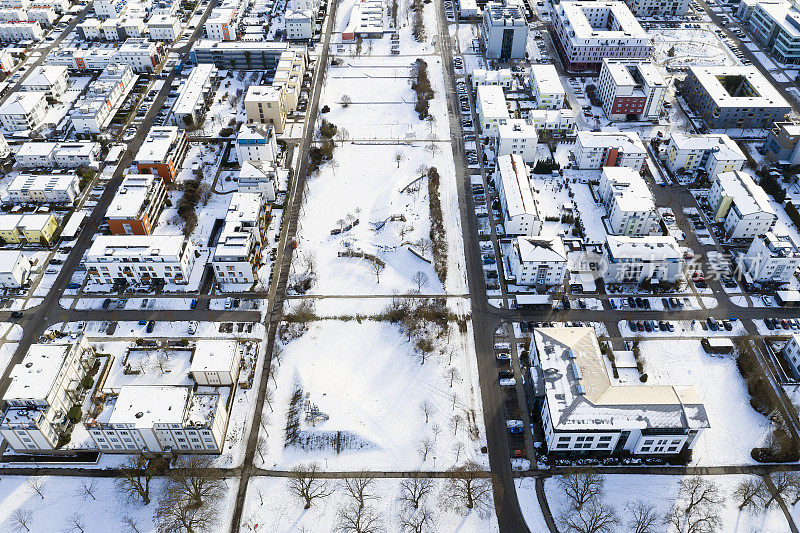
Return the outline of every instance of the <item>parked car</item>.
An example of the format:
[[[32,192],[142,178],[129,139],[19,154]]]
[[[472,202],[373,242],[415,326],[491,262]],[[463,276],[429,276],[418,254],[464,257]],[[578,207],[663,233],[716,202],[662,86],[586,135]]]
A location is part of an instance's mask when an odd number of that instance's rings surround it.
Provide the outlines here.
[[[148,333],[152,333],[154,329],[155,322],[151,320],[147,322],[146,332]]]

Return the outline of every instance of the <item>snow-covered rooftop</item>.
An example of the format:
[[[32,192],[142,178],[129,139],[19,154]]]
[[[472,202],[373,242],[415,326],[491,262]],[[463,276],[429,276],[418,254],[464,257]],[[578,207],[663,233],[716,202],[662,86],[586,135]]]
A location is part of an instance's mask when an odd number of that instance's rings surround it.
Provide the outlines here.
[[[565,91],[554,65],[550,64],[533,64],[531,67],[531,79],[534,80],[538,88],[539,93],[551,95],[559,94],[564,95]]]
[[[538,218],[538,209],[531,190],[529,171],[523,159],[517,154],[510,154],[497,157],[497,166],[500,177],[501,184],[499,184],[502,189],[508,214],[511,218],[522,215],[529,214]]]
[[[646,154],[646,150],[639,136],[636,132],[604,132],[580,131],[577,133],[579,144],[585,148],[614,148],[625,154]]]
[[[724,195],[731,198],[739,211],[743,216],[762,212],[777,215],[769,202],[769,198],[763,189],[755,183],[751,176],[747,173],[742,171],[734,171],[719,174],[716,179]]]
[[[683,255],[675,238],[671,236],[644,236],[638,237],[609,235],[606,240],[606,244],[613,260],[665,261],[669,260],[680,261]]]
[[[746,157],[737,144],[725,134],[688,134],[677,132],[672,134],[671,141],[678,150],[714,150],[716,159],[725,161],[736,160],[746,161]]]
[[[508,109],[504,93],[502,87],[491,85],[480,85],[477,89],[477,97],[479,109],[481,110],[483,117],[509,117]]]
[[[13,367],[9,376],[11,381],[3,398],[8,399],[43,399],[47,397],[71,348],[72,344],[33,344],[28,350],[21,362]]]
[[[690,66],[691,71],[717,106],[721,108],[756,107],[770,108],[775,107],[790,107],[789,103],[785,100],[774,86],[753,66],[729,66]],[[730,93],[724,82],[728,79],[736,79],[734,94]],[[746,86],[742,87],[743,82]]]
[[[226,372],[231,370],[235,358],[239,357],[238,352],[238,342],[235,340],[226,340],[201,340],[197,341],[190,368],[190,372]]]
[[[600,38],[650,38],[647,33],[638,22],[625,3],[620,1],[603,1],[589,2],[565,1],[560,3],[574,32],[575,37],[579,39]],[[589,19],[590,14],[593,21],[597,20],[598,13],[603,15],[603,22],[593,24]]]
[[[514,239],[514,249],[522,263],[527,262],[561,262],[565,263],[567,259],[567,253],[562,240],[557,236],[550,237],[518,237]]]
[[[112,424],[133,424],[138,428],[152,428],[154,424],[160,423],[169,424],[182,424],[189,396],[191,392],[189,387],[183,386],[167,386],[129,385],[121,387],[108,422]]]

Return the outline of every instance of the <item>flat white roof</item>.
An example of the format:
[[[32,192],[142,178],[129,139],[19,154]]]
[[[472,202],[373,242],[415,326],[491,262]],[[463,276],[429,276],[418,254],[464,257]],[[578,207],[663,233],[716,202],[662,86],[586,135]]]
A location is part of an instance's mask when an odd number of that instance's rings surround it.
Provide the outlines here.
[[[51,344],[33,344],[25,355],[21,362],[13,367],[9,376],[11,381],[4,397],[8,399],[30,399],[45,398],[50,391],[57,376],[71,347],[71,344]]]
[[[211,63],[202,63],[193,67],[189,76],[183,86],[183,88],[177,99],[173,108],[174,115],[183,115],[192,113],[203,96],[204,89],[216,71],[215,65]]]
[[[538,218],[538,209],[531,190],[529,172],[524,160],[518,154],[502,155],[497,158],[497,164],[508,214],[511,218],[522,215],[529,214]]]
[[[60,174],[56,175],[38,174],[20,174],[14,178],[12,182],[7,186],[7,191],[21,191],[25,190],[42,191],[65,191],[76,186],[79,178],[73,174]]]
[[[536,83],[540,94],[565,94],[565,90],[554,65],[550,64],[535,64],[531,66],[531,77]]]
[[[698,80],[717,106],[721,108],[756,107],[772,108],[777,107],[791,108],[789,103],[783,98],[775,87],[753,66],[691,66],[690,71]],[[749,89],[744,96],[732,96],[722,84],[721,78],[739,76],[744,78],[749,85]]]
[[[166,126],[162,127],[152,127],[137,153],[135,159],[136,161],[145,163],[152,162],[158,163],[166,161],[168,155],[173,143],[179,134],[179,128],[176,126]]]
[[[672,133],[671,140],[678,150],[714,150],[716,159],[726,161],[737,160],[746,161],[746,157],[737,144],[725,134],[701,134],[695,135],[680,133]]]
[[[637,72],[643,82],[651,87],[658,86],[666,86],[666,82],[657,69],[654,64],[648,61],[635,61],[611,59],[606,58],[603,62],[616,86],[632,86],[638,84],[631,71]]]
[[[154,181],[162,178],[157,178],[151,174],[128,174],[123,180],[117,192],[110,203],[106,211],[106,217],[119,219],[124,218],[135,218],[139,216],[143,203],[150,198],[150,192],[154,186]]]
[[[675,238],[671,236],[648,236],[636,237],[607,235],[606,241],[609,251],[615,260],[624,259],[647,261],[679,261],[684,257]]]
[[[98,258],[122,257],[127,258],[172,257],[179,258],[184,247],[185,239],[182,235],[99,235],[95,239],[88,252],[88,260],[92,261]]]
[[[504,93],[501,86],[480,85],[477,89],[478,106],[481,111],[483,117],[508,117],[509,114]]]
[[[126,385],[121,387],[110,417],[108,421],[111,424],[133,424],[138,428],[152,428],[155,423],[182,424],[190,392],[189,387],[181,386]]]
[[[594,1],[590,2],[570,1],[562,1],[560,5],[563,9],[575,34],[575,38],[581,39],[600,38],[634,38],[649,39],[649,36],[636,19],[626,4],[620,1]],[[592,25],[587,16],[587,12],[595,15],[604,14],[605,23]]]
[[[612,194],[616,199],[617,204],[622,211],[632,212],[651,211],[655,209],[655,206],[652,194],[646,182],[638,172],[628,167],[603,167],[602,176],[611,186]]]
[[[646,154],[646,150],[639,136],[636,132],[603,132],[579,131],[577,134],[579,144],[586,148],[617,148],[621,152],[625,154]]]
[[[733,202],[742,215],[752,214],[762,212],[777,216],[769,202],[769,198],[763,189],[758,185],[754,181],[748,173],[741,171],[736,171],[732,172],[725,172],[718,175],[716,180],[725,196],[731,197]]]
[[[50,156],[50,155],[58,144],[54,142],[35,142],[26,142],[21,146],[16,155],[19,157],[35,157]]]
[[[196,344],[190,367],[190,371],[195,372],[222,372],[229,371],[233,366],[235,358],[238,357],[238,342],[234,340],[199,340]]]

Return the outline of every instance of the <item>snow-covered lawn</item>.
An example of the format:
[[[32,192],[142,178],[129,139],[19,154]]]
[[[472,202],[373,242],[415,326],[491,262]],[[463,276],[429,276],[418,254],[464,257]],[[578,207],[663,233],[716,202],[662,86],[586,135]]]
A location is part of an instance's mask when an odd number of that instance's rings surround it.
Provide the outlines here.
[[[678,29],[659,28],[657,31],[659,38],[655,40],[654,60],[661,65],[676,67],[694,65],[733,65],[737,64],[726,47],[712,31],[707,28],[693,29],[682,28]]]
[[[537,498],[535,486],[535,478],[516,478],[514,481],[520,507],[528,529],[532,532],[547,532],[548,528],[542,510]]]
[[[635,475],[605,475],[605,501],[613,507],[624,525],[631,519],[631,514],[625,505],[640,501],[653,505],[658,516],[662,517],[670,512],[677,498],[682,477],[677,475]],[[738,484],[749,477],[745,475],[718,475],[704,478],[718,486],[719,495],[725,499],[719,515],[722,520],[721,532],[742,533],[784,533],[789,531],[787,520],[777,505],[772,505],[766,513],[760,512],[753,514],[738,509],[739,504],[733,494]],[[557,478],[548,478],[545,482],[545,489],[549,505],[555,519],[562,513],[569,510],[569,503]],[[521,498],[536,499],[532,480],[529,489],[517,491]],[[616,531],[626,530],[621,528]]]
[[[283,533],[301,531],[309,533],[328,533],[337,530],[339,511],[354,500],[342,489],[342,481],[332,479],[327,482],[334,491],[329,497],[314,500],[311,509],[304,510],[302,501],[290,492],[288,478],[252,477],[248,485],[247,495],[242,515],[242,532],[267,531],[271,533]],[[441,493],[447,481],[434,479],[432,492],[427,498],[426,507],[432,510],[433,526],[430,530],[439,533],[488,533],[498,531],[498,525],[493,512],[486,519],[474,511],[464,515],[454,510],[453,501],[441,505]],[[398,499],[401,493],[401,479],[375,479],[371,487],[373,498],[366,504],[378,514],[384,530],[390,532],[402,531],[400,516],[405,507]],[[490,507],[494,509],[493,502]]]
[[[268,450],[264,455],[265,468],[288,469],[300,464],[316,461],[329,470],[406,470],[411,469],[444,470],[470,458],[486,466],[488,458],[479,451],[486,441],[471,330],[462,335],[452,325],[449,339],[442,338],[437,341],[440,348],[452,351],[452,366],[460,371],[450,388],[448,355],[431,355],[422,366],[406,336],[392,323],[323,320],[309,324],[308,332],[285,346],[276,378],[276,385],[272,407],[264,403],[264,432],[268,440]],[[300,413],[301,432],[318,443],[327,438],[351,442],[337,454],[331,446],[307,451],[295,445],[283,447],[288,406],[296,384],[302,387],[304,402],[314,405],[329,418],[313,426],[306,423],[304,412]],[[419,449],[423,441],[430,441],[430,451],[424,461]],[[423,402],[430,407],[428,422],[422,410]],[[456,427],[453,418],[456,414],[460,417]]]
[[[640,346],[644,362],[644,370],[649,376],[647,385],[694,385],[704,404],[710,425],[703,433],[694,448],[692,463],[698,465],[732,465],[753,463],[750,453],[753,447],[760,446],[768,431],[770,424],[767,418],[755,411],[750,405],[746,386],[738,370],[733,356],[717,356],[706,354],[698,340],[661,340],[657,341],[641,341]]]

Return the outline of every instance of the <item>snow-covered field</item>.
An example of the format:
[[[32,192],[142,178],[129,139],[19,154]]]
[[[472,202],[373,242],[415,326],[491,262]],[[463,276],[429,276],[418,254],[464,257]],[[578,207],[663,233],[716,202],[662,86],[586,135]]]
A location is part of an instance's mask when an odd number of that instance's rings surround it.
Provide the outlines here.
[[[663,517],[672,509],[678,495],[681,476],[663,475],[605,475],[605,501],[612,506],[624,525],[631,519],[631,513],[625,506],[640,501],[653,505],[658,516]],[[784,533],[789,531],[787,520],[777,505],[772,505],[768,511],[752,514],[738,509],[739,504],[733,494],[738,484],[749,477],[745,475],[719,475],[704,478],[717,485],[719,494],[725,500],[718,515],[722,520],[722,528],[718,531],[736,533]],[[557,521],[561,513],[569,510],[569,503],[557,478],[548,478],[545,482],[545,489],[552,514]],[[536,499],[532,481],[524,490],[517,489],[521,499]],[[615,531],[627,531],[623,527]]]
[[[755,411],[750,405],[746,386],[738,370],[733,356],[717,356],[706,354],[698,340],[662,340],[658,341],[642,341],[640,347],[644,362],[644,370],[649,376],[647,385],[694,385],[704,404],[710,425],[703,433],[694,448],[692,463],[700,466],[746,464],[753,463],[750,453],[752,448],[760,445],[767,434],[770,424],[766,417]]]
[[[486,466],[488,458],[479,451],[486,441],[471,330],[462,336],[453,325],[449,339],[441,338],[438,343],[440,349],[452,351],[452,366],[460,371],[450,388],[450,377],[444,374],[450,368],[449,355],[430,355],[423,366],[398,326],[389,323],[323,320],[311,323],[308,332],[285,346],[277,372],[275,392],[271,407],[265,402],[262,434],[268,439],[268,450],[264,455],[264,467],[276,469],[289,469],[299,464],[316,461],[329,470],[407,470],[411,469],[444,470],[471,458]],[[301,385],[305,400],[330,418],[313,426],[307,424],[301,411],[301,431],[320,440],[337,436],[352,443],[351,448],[337,453],[330,448],[306,451],[295,445],[284,447],[287,408],[296,384]],[[424,460],[420,448],[426,441],[430,449]],[[421,407],[426,402],[430,409],[428,423]]]
[[[248,485],[247,496],[242,515],[242,531],[264,531],[272,533],[282,533],[302,531],[309,533],[327,533],[338,530],[340,510],[354,501],[342,488],[342,481],[336,480],[327,481],[329,487],[335,490],[330,496],[314,500],[310,509],[304,510],[302,501],[290,492],[288,478],[252,477]],[[487,517],[482,517],[475,511],[465,514],[456,511],[452,500],[443,505],[441,494],[446,482],[435,478],[431,492],[423,504],[432,511],[432,528],[424,530],[440,533],[488,533],[498,531],[498,525],[493,512]],[[374,497],[367,501],[367,506],[377,514],[383,527],[381,531],[393,532],[404,531],[399,518],[405,507],[398,499],[401,494],[401,479],[376,479],[370,487],[370,494]],[[493,502],[490,507],[494,509]]]

